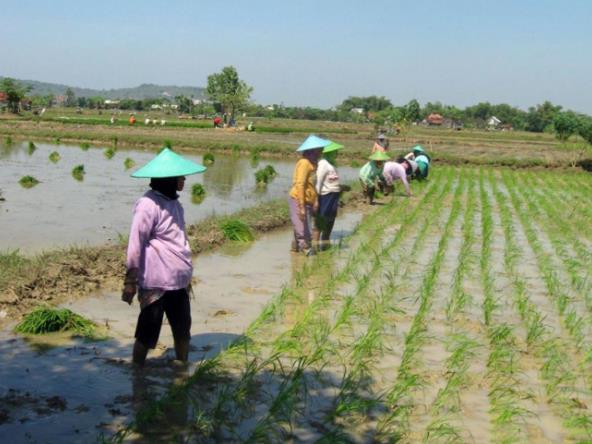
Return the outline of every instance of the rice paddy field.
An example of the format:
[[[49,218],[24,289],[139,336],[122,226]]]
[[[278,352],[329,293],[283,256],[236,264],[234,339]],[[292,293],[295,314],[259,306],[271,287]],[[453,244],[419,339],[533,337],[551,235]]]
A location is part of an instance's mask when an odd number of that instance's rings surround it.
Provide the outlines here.
[[[175,432],[189,442],[504,442],[592,442],[592,345],[590,337],[592,304],[592,236],[589,197],[592,190],[592,179],[589,174],[442,166],[426,183],[414,184],[415,198],[394,200],[366,216],[348,241],[305,264],[293,281],[280,292],[238,340],[216,357],[201,362],[192,376],[138,414],[131,429],[119,431],[118,440],[135,430],[156,438],[173,406],[187,406],[187,421]]]

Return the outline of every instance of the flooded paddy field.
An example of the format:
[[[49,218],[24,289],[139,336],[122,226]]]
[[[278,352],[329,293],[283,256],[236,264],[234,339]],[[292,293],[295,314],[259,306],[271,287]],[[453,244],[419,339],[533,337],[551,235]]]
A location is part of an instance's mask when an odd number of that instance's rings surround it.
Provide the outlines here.
[[[414,184],[414,199],[395,197],[394,202],[380,207],[364,219],[344,249],[335,249],[313,257],[289,285],[276,294],[242,338],[198,367],[194,375],[154,406],[141,414],[127,436],[188,442],[468,442],[534,442],[539,443],[590,442],[592,438],[592,316],[592,229],[592,212],[582,202],[592,189],[592,177],[585,174],[439,167],[427,183]],[[168,434],[161,434],[175,405],[187,405],[185,424],[168,428]]]
[[[117,242],[119,236],[127,236],[134,203],[148,188],[148,179],[130,179],[130,172],[154,158],[154,151],[118,149],[110,160],[105,155],[106,148],[91,148],[85,151],[78,146],[46,144],[37,144],[33,151],[25,142],[0,147],[0,166],[2,173],[0,187],[4,201],[0,201],[0,250],[20,249],[24,253],[69,245],[102,244],[108,240]],[[215,161],[203,175],[189,176],[180,198],[184,207],[186,223],[194,223],[214,214],[225,215],[260,202],[286,196],[291,183],[294,160],[260,159],[255,165],[249,157],[216,155]],[[254,175],[256,170],[271,164],[279,174],[264,188],[256,186]],[[191,201],[191,185],[201,183],[206,191],[206,197],[199,205]],[[357,176],[357,168],[339,167],[343,182],[354,180]],[[41,183],[27,190],[18,181],[27,174],[35,177]],[[74,179],[71,172],[74,167],[83,164],[85,172],[82,182]],[[137,166],[127,171],[124,165],[125,158],[132,158]],[[49,160],[51,152],[58,152],[60,160],[54,163]],[[185,155],[190,159],[201,163],[202,155]]]

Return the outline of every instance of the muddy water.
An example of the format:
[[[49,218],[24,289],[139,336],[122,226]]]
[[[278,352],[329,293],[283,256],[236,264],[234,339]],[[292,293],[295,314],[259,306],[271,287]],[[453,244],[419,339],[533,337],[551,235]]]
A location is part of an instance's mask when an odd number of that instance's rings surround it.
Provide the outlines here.
[[[139,309],[137,304],[129,306],[121,302],[117,293],[101,293],[65,305],[73,310],[90,318],[107,329],[110,339],[100,342],[87,342],[55,336],[36,343],[28,342],[4,330],[0,335],[0,442],[41,442],[45,443],[94,442],[100,434],[110,435],[117,425],[132,421],[134,412],[143,405],[150,392],[161,392],[175,379],[184,377],[187,373],[171,364],[173,339],[168,326],[164,324],[157,349],[151,353],[144,372],[138,373],[131,368],[130,359],[135,323]],[[215,354],[240,335],[259,314],[263,306],[291,280],[294,272],[308,259],[303,256],[289,253],[290,230],[270,234],[247,246],[230,246],[215,253],[201,255],[195,259],[195,297],[192,301],[192,339],[190,357],[193,368],[201,359]],[[333,238],[346,237],[362,217],[356,214],[346,214],[338,217]],[[174,413],[171,421],[183,424],[187,412],[182,409]]]
[[[131,172],[154,157],[154,151],[119,150],[111,160],[104,156],[104,149],[94,148],[84,151],[78,146],[39,144],[34,152],[30,153],[27,142],[10,145],[0,146],[0,189],[5,200],[0,202],[0,250],[13,249],[29,252],[73,244],[101,244],[108,240],[116,241],[119,234],[126,236],[129,229],[133,204],[148,188],[148,179],[130,179]],[[280,160],[262,159],[257,166],[252,165],[249,158],[217,155],[215,163],[203,175],[189,176],[180,198],[185,210],[187,223],[194,223],[213,214],[227,214],[263,201],[286,196],[291,183],[294,160]],[[254,171],[268,164],[272,164],[279,174],[263,191],[255,186]],[[190,189],[194,183],[202,183],[207,193],[205,200],[198,205],[191,202]],[[23,189],[17,181],[24,175],[31,175],[42,182],[31,189]],[[357,175],[357,170],[347,167],[339,167],[343,182],[353,180]],[[86,173],[82,182],[76,181],[71,174],[72,168],[80,164],[84,165]],[[124,159],[131,157],[138,165],[127,172],[124,166]],[[54,164],[47,158],[52,151],[57,151],[62,159]],[[201,163],[202,155],[186,155],[190,159]]]

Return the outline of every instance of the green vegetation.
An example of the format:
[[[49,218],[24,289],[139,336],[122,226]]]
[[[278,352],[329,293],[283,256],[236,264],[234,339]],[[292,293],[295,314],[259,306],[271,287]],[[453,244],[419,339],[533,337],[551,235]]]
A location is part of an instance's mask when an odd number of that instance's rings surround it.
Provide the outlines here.
[[[24,188],[31,188],[37,185],[40,182],[35,177],[28,175],[21,177],[20,181],[19,179],[19,184]]]
[[[49,156],[49,160],[53,163],[57,163],[61,158],[60,154],[57,151],[53,151]]]
[[[11,136],[7,136],[5,139],[5,143],[8,147],[9,146],[13,144],[13,140]]]
[[[215,158],[213,153],[209,152],[203,155],[203,164],[206,165],[211,165],[215,162]]]
[[[236,219],[227,219],[220,224],[220,227],[226,239],[233,241],[245,242],[249,242],[254,240],[254,236],[249,226],[240,220]]]
[[[273,166],[268,164],[268,165],[261,169],[256,171],[254,175],[255,175],[256,183],[259,186],[266,186],[270,182],[277,176],[277,173]]]
[[[35,144],[31,141],[29,141],[28,146],[28,154],[31,155],[35,152],[37,148]]]
[[[205,189],[202,184],[198,183],[196,183],[192,185],[191,193],[192,201],[192,202],[197,204],[201,203],[205,199],[206,193]]]
[[[58,309],[46,307],[39,307],[34,310],[25,316],[21,322],[15,328],[15,332],[23,334],[40,335],[55,332],[70,332],[74,334],[89,337],[93,337],[96,327],[94,323],[75,313],[68,309]]]
[[[80,148],[84,151],[86,151],[90,148],[90,144],[86,142],[84,142],[80,144]]]
[[[103,153],[106,159],[111,159],[114,157],[116,153],[116,149],[109,147],[110,148],[106,148]]]
[[[132,168],[136,165],[136,162],[132,159],[128,157],[124,160],[124,166],[126,170],[128,170]]]
[[[84,165],[80,164],[82,165],[78,165],[73,168],[71,173],[73,178],[78,181],[82,181],[84,178],[85,172]]]

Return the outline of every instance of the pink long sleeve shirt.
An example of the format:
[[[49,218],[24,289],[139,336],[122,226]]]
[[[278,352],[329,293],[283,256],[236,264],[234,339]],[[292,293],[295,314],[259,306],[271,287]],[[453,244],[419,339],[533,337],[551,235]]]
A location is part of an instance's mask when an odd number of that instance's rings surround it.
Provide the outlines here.
[[[384,165],[383,172],[383,176],[388,186],[392,185],[395,180],[400,179],[404,186],[407,194],[410,195],[410,188],[407,180],[407,176],[405,167],[400,164],[396,162],[391,161],[387,161]]]
[[[138,284],[140,288],[145,289],[173,290],[185,288],[190,284],[193,270],[189,243],[185,231],[184,211],[178,200],[170,199],[158,192],[150,190],[136,202],[134,211],[127,252],[126,266],[128,270],[137,269]]]

